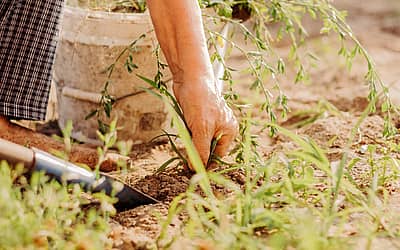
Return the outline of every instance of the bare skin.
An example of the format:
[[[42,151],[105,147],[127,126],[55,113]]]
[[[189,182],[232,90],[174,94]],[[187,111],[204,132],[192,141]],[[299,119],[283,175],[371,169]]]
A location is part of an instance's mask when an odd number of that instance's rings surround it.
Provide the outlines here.
[[[209,57],[202,21],[200,8],[197,1],[171,0],[166,1],[154,0],[147,0],[148,5],[158,40],[165,55],[171,71],[173,75],[173,87],[174,93],[181,107],[190,130],[191,130],[193,142],[204,164],[208,162],[211,142],[213,138],[220,137],[215,153],[221,157],[226,154],[237,132],[237,122],[231,110],[227,105],[217,87]]]

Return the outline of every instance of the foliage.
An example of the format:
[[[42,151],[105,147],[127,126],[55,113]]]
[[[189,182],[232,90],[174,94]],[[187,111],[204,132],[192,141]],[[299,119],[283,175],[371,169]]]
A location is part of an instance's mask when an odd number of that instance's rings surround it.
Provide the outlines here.
[[[352,61],[358,54],[364,58],[368,67],[364,78],[370,89],[368,97],[369,101],[375,103],[380,96],[383,103],[382,111],[386,114],[386,119],[384,135],[395,134],[396,130],[391,123],[391,114],[395,109],[390,100],[387,88],[382,81],[369,54],[354,35],[351,28],[345,21],[346,12],[337,10],[329,0],[296,0],[284,1],[280,0],[230,1],[201,1],[204,6],[214,6],[219,14],[207,17],[220,21],[233,23],[236,27],[236,33],[242,34],[247,41],[253,44],[254,50],[249,51],[241,47],[228,37],[224,37],[218,32],[208,29],[210,43],[215,46],[219,39],[227,40],[233,48],[238,49],[248,60],[249,70],[255,78],[251,88],[260,91],[264,97],[264,102],[261,106],[261,110],[265,111],[272,122],[275,122],[277,118],[274,110],[281,109],[284,117],[287,112],[287,98],[280,89],[279,80],[279,75],[285,74],[287,65],[291,65],[297,72],[293,83],[310,81],[306,66],[307,61],[317,59],[314,54],[301,48],[308,34],[306,29],[303,25],[303,20],[307,15],[313,19],[320,20],[324,23],[319,33],[324,34],[337,33],[342,46],[337,53],[345,58],[349,69],[351,69]],[[250,29],[239,20],[233,19],[237,6],[244,9],[251,14],[253,27]],[[287,59],[277,53],[273,46],[274,42],[278,42],[284,39],[290,40],[290,52]],[[231,84],[230,91],[234,83],[231,76],[234,69],[230,68],[218,54],[212,54],[211,59],[221,61],[225,66],[224,80]],[[226,98],[234,103],[240,98],[236,92],[231,91],[226,94]],[[270,27],[274,25],[278,26],[277,32],[272,32]],[[375,112],[377,108],[373,104],[370,111]],[[274,97],[273,88],[278,93]],[[378,94],[378,89],[382,90]]]
[[[68,186],[50,179],[41,172],[28,173],[31,177],[24,173],[25,169],[21,166],[11,167],[4,160],[0,164],[0,211],[0,227],[2,234],[0,241],[0,249],[111,249],[112,242],[108,237],[110,231],[108,218],[116,212],[112,205],[116,198],[109,197],[103,193],[92,193],[92,197],[99,202],[100,206],[88,205],[93,201],[82,195],[83,191],[78,184]],[[103,134],[98,131],[99,138],[103,143],[103,147],[98,148],[99,159],[96,168],[97,174],[101,164],[104,160],[108,149],[116,144],[120,150],[122,155],[127,155],[131,147],[131,142],[116,142],[116,120],[110,124],[108,132]],[[58,151],[52,153],[67,160],[72,147],[71,135],[72,123],[68,122],[63,130],[63,138],[55,137],[65,143],[65,152]],[[117,162],[124,169],[126,162]]]
[[[110,129],[108,124],[104,122],[104,117],[111,118],[111,114],[112,108],[115,102],[131,95],[124,96],[117,98],[113,97],[109,92],[109,87],[112,82],[112,75],[117,65],[117,63],[124,55],[128,54],[127,58],[124,65],[129,73],[132,73],[137,66],[133,61],[133,54],[136,50],[136,46],[141,40],[145,38],[146,34],[142,34],[142,35],[129,44],[126,48],[122,50],[115,60],[115,62],[108,66],[104,73],[107,75],[107,80],[101,93],[101,99],[98,107],[90,112],[84,119],[89,119],[95,116],[97,119],[99,131],[101,134],[105,134]],[[142,92],[136,92],[135,95],[136,95]]]
[[[81,188],[77,185],[68,188],[56,182],[48,182],[48,178],[42,173],[35,172],[29,180],[23,175],[20,167],[11,169],[3,160],[0,164],[0,226],[2,234],[0,238],[0,249],[103,249],[107,246],[110,246],[110,242],[107,238],[108,230],[107,215],[94,209],[83,210],[81,206],[88,202],[81,195]]]
[[[171,204],[168,217],[163,223],[163,229],[158,240],[159,248],[180,248],[184,244],[187,249],[209,248],[217,249],[354,249],[358,238],[348,236],[357,232],[358,236],[367,238],[369,242],[380,237],[385,237],[392,241],[394,247],[399,247],[395,240],[400,236],[399,223],[399,215],[388,206],[387,199],[388,194],[383,187],[385,179],[394,178],[398,182],[399,160],[391,159],[387,153],[380,161],[371,160],[377,164],[382,164],[379,169],[372,164],[370,169],[371,179],[364,188],[360,188],[351,177],[350,172],[355,163],[354,161],[346,162],[344,168],[337,167],[334,162],[329,161],[324,151],[309,138],[302,138],[290,131],[272,124],[278,132],[297,144],[297,149],[285,151],[275,151],[274,155],[268,158],[261,157],[253,149],[253,139],[250,131],[253,121],[245,118],[245,124],[241,130],[242,144],[242,157],[231,165],[230,169],[219,172],[206,172],[195,151],[187,132],[182,124],[177,127],[181,138],[196,168],[197,173],[192,179],[188,191],[177,198]],[[174,218],[183,216],[187,219],[174,236],[168,234],[167,228]],[[224,174],[228,171],[243,171],[245,182],[241,185],[233,181]],[[223,196],[218,196],[222,186],[228,192]],[[385,173],[385,169],[393,169],[392,174]]]

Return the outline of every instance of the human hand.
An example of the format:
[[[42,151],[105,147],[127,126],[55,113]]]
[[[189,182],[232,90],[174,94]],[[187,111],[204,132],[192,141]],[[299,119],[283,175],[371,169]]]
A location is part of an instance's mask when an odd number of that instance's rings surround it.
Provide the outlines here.
[[[210,156],[210,149],[211,143],[214,138],[219,138],[214,153],[218,156],[222,157],[228,152],[229,148],[237,133],[238,127],[236,119],[220,93],[218,93],[217,88],[214,82],[209,80],[197,81],[181,83],[174,82],[173,88],[175,96],[182,109],[187,124],[192,134],[192,139],[203,163],[207,167],[208,160]],[[193,166],[189,165],[190,168],[193,170]]]

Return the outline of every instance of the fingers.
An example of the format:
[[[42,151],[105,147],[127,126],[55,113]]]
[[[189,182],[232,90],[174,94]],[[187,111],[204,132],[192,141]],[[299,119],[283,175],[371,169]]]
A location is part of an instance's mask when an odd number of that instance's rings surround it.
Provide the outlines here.
[[[217,145],[215,149],[214,154],[220,157],[221,157],[225,156],[228,152],[231,144],[234,138],[234,135],[230,134],[223,134],[222,136],[217,143]]]
[[[210,149],[213,138],[219,138],[215,149],[213,153],[219,157],[225,156],[228,152],[233,141],[236,136],[237,132],[237,124],[236,119],[232,119],[229,123],[225,124],[224,128],[219,130],[217,133],[214,132],[215,130],[210,131],[198,130],[193,130],[192,140],[196,148],[203,163],[206,168],[211,167],[206,165],[209,163],[210,153]],[[188,166],[194,171],[193,165]],[[198,131],[203,131],[199,133]]]
[[[233,141],[237,134],[237,124],[236,119],[232,119],[230,123],[228,123],[226,127],[220,132],[219,131],[216,138],[220,137],[218,141],[214,152],[213,152],[215,156],[221,157],[225,156],[228,152]]]
[[[198,130],[194,130],[193,132],[192,130],[192,137],[193,143],[196,148],[203,163],[205,167],[206,166],[210,154],[210,150],[211,142],[213,135],[210,133],[199,132]],[[191,163],[189,167],[193,170],[195,170],[194,169]]]
[[[238,126],[237,121],[231,112],[226,112],[227,119],[221,119],[225,122],[217,122],[217,127],[207,125],[207,121],[205,119],[203,124],[197,122],[197,126],[191,129],[192,133],[192,139],[195,146],[203,163],[206,168],[212,167],[216,163],[209,162],[211,145],[213,139],[218,138],[217,144],[213,153],[219,157],[225,156],[228,152],[233,141],[237,134],[238,130]],[[190,164],[189,167],[194,171],[193,165]],[[207,166],[210,163],[211,166]]]

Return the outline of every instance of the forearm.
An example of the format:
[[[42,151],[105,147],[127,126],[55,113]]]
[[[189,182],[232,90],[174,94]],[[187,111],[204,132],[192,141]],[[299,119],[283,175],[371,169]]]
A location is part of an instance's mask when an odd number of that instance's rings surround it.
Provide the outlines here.
[[[204,81],[208,82],[213,80],[213,74],[208,52],[206,45],[206,41],[202,23],[201,11],[196,0],[147,0],[148,5],[158,40],[165,55],[174,79],[174,83],[194,83]]]

